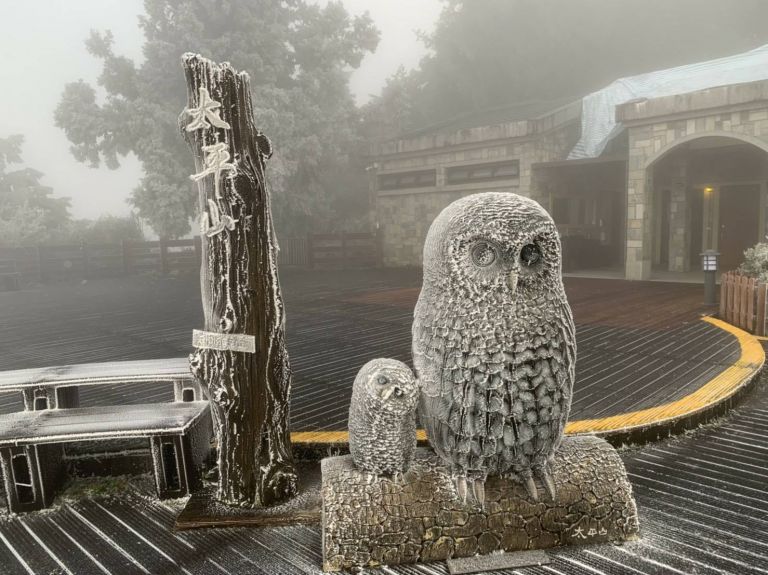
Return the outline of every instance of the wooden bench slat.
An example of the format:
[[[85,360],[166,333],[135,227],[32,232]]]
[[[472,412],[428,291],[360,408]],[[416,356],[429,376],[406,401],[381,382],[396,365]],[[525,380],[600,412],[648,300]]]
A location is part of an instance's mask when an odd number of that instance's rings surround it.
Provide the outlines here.
[[[195,402],[110,406],[17,412],[0,416],[0,446],[60,443],[75,441],[129,438],[146,438],[161,435],[183,434],[195,421],[210,409],[207,401]]]
[[[87,385],[138,382],[152,382],[192,380],[187,358],[171,358],[167,359],[124,361],[81,364],[43,368],[26,369],[0,372],[0,391],[14,391],[30,387],[44,386],[51,387],[64,387],[74,385]]]

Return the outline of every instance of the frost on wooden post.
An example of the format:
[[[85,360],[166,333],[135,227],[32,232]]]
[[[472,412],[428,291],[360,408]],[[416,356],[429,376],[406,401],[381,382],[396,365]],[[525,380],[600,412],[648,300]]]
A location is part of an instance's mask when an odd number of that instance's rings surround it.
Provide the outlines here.
[[[196,182],[210,175],[213,175],[214,181],[214,195],[216,200],[222,200],[220,181],[222,172],[236,173],[237,169],[233,163],[228,162],[230,155],[228,145],[223,142],[217,142],[210,145],[202,146],[201,149],[204,154],[204,169],[198,173],[191,175],[189,178]]]
[[[277,250],[264,164],[271,154],[270,142],[255,128],[247,74],[236,72],[228,63],[218,64],[192,53],[182,57],[188,91],[188,105],[180,117],[180,129],[195,156],[196,173],[190,176],[198,185],[203,253],[201,288],[205,329],[195,333],[196,350],[190,357],[191,372],[208,387],[218,446],[219,485],[216,498],[227,504],[245,506],[269,505],[292,497],[296,491],[296,476],[292,458],[288,426],[291,374],[284,336],[284,307],[277,274]]]
[[[201,214],[201,234],[211,237],[220,233],[226,229],[233,232],[237,221],[228,215],[221,215],[218,205],[214,200],[209,199],[208,202],[209,209]]]
[[[198,102],[197,106],[186,110],[187,114],[193,119],[186,125],[185,130],[191,132],[202,129],[208,129],[214,126],[218,128],[227,129],[232,128],[229,124],[221,119],[219,109],[222,105],[211,98],[207,89],[201,86],[199,90]]]

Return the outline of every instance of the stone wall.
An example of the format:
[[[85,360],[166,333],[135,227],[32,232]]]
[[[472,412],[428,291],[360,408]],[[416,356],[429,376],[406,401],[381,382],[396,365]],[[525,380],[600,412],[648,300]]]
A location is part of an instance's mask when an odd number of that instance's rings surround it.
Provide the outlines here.
[[[383,265],[389,267],[412,266],[421,266],[422,254],[426,234],[431,223],[441,210],[453,201],[473,192],[458,192],[441,192],[379,196],[377,200],[376,215],[382,240],[382,253]]]
[[[432,221],[442,209],[457,199],[472,194],[490,191],[513,192],[532,197],[540,202],[545,201],[546,195],[536,192],[533,165],[538,162],[563,159],[578,137],[577,125],[569,115],[569,122],[543,133],[536,133],[536,129],[525,122],[526,130],[521,129],[520,122],[460,131],[454,138],[437,134],[395,144],[387,144],[383,148],[386,153],[377,158],[376,174],[384,174],[431,168],[436,168],[436,187],[391,191],[375,191],[375,205],[373,219],[382,237],[383,262],[385,266],[420,266],[424,239]],[[517,159],[519,163],[519,177],[504,180],[471,184],[449,185],[445,184],[445,170],[451,167]],[[492,139],[500,136],[508,138],[504,140]],[[509,126],[517,126],[513,131]]]

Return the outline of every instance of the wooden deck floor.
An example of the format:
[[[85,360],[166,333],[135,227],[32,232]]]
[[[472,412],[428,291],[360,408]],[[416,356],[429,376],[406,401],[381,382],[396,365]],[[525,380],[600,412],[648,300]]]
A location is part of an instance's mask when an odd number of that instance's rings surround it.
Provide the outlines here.
[[[503,575],[651,575],[666,574],[743,575],[768,573],[768,494],[765,481],[768,471],[768,388],[762,384],[727,421],[684,437],[622,454],[638,504],[642,538],[621,546],[603,545],[550,551],[553,561],[550,565],[496,574]],[[0,518],[0,571],[6,575],[52,574],[99,575],[233,574],[284,575],[321,574],[321,534],[318,525],[259,529],[237,528],[172,533],[176,509],[152,499],[143,488],[135,484],[118,498],[94,498],[74,503],[60,502],[56,509],[15,518]],[[367,572],[389,575],[444,575],[448,572],[442,562],[428,565],[386,568]]]
[[[768,474],[768,388],[761,384],[729,420],[686,437],[622,454],[639,504],[642,539],[625,545],[564,549],[552,552],[553,564],[514,572],[518,575],[645,574],[673,573],[734,574],[768,573],[768,494],[764,480]],[[45,574],[320,574],[320,527],[307,526],[266,529],[226,529],[171,533],[176,509],[154,499],[140,482],[132,482],[119,498],[90,498],[74,503],[61,500],[53,510],[12,518],[0,516],[0,573],[12,575]],[[578,328],[579,361],[573,418],[611,414],[681,397],[720,371],[739,353],[734,337],[699,319],[701,286],[568,279],[567,286]],[[0,293],[0,370],[92,361],[173,357],[188,353],[192,327],[200,327],[199,294],[196,279],[131,278],[78,285],[46,286],[36,290]],[[288,343],[295,372],[293,429],[344,428],[351,379],[363,361],[381,355],[409,360],[411,313],[420,282],[416,272],[283,273],[288,315]],[[83,389],[83,403],[136,403],[170,398],[170,389],[156,386]],[[444,564],[381,569],[385,575],[446,575]],[[0,397],[2,410],[15,408],[10,396]]]
[[[566,286],[577,325],[579,359],[571,420],[610,416],[680,399],[724,369],[740,353],[737,339],[698,318],[709,310],[701,305],[702,287],[697,285],[568,278]],[[175,279],[143,277],[46,286],[20,292],[0,292],[0,370],[85,362],[174,357],[189,354],[192,329],[202,327],[197,277]],[[286,301],[289,351],[295,375],[292,398],[292,427],[293,431],[344,430],[352,382],[359,367],[373,357],[393,357],[410,363],[410,333],[413,309],[420,286],[420,273],[406,270],[311,272],[284,271],[283,284]],[[171,400],[172,392],[168,385],[137,384],[117,386],[99,386],[81,389],[82,405],[138,403]],[[20,409],[20,394],[1,394],[0,413]]]

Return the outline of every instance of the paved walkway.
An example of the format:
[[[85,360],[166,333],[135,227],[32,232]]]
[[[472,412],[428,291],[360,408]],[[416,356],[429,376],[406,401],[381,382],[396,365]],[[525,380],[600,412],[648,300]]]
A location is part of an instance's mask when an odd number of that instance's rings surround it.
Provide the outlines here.
[[[693,285],[576,278],[565,279],[577,326],[578,355],[577,377],[571,421],[603,419],[640,411],[681,400],[727,370],[743,353],[738,338],[700,317],[712,310],[701,305],[702,287]],[[58,284],[17,292],[0,292],[0,313],[4,328],[0,333],[0,370],[89,362],[176,357],[189,354],[192,329],[201,327],[198,279],[192,275],[182,278],[132,277],[75,284]],[[345,430],[352,381],[359,367],[373,357],[391,357],[410,362],[412,312],[420,287],[420,273],[408,270],[385,270],[326,272],[285,271],[282,276],[287,310],[288,346],[295,375],[292,398],[292,429],[297,432]],[[147,384],[82,389],[82,405],[158,402],[171,397],[169,386]],[[19,394],[1,394],[0,413],[19,409]]]

